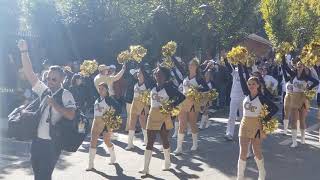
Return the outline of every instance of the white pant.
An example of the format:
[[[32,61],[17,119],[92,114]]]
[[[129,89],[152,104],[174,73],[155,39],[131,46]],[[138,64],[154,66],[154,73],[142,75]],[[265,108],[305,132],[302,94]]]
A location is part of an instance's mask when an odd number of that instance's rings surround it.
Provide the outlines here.
[[[239,111],[240,118],[242,118],[243,110],[243,99],[245,99],[241,97],[239,98],[231,98],[230,105],[229,118],[227,126],[226,135],[230,135],[233,136],[234,134],[235,125],[235,121],[237,117],[237,113],[238,109]]]

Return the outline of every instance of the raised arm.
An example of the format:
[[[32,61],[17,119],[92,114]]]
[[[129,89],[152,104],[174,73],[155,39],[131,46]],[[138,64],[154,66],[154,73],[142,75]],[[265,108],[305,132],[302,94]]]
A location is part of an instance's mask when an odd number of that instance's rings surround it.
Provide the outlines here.
[[[125,71],[126,67],[125,63],[122,67],[121,71],[119,71],[116,75],[112,76],[110,76],[113,80],[114,81],[118,81],[123,75]]]
[[[183,77],[186,77],[187,75],[187,71],[186,73],[183,67],[177,60],[174,56],[172,59],[172,60],[175,65],[177,68],[181,73]]]
[[[243,92],[245,95],[249,95],[250,93],[248,88],[247,83],[244,77],[243,76],[243,69],[241,65],[239,63],[238,67],[238,71],[240,79],[241,89],[242,87]]]
[[[288,73],[291,77],[292,78],[297,75],[296,74],[296,73],[290,69],[288,65],[284,56],[283,55],[282,62],[283,71]]]
[[[226,66],[228,73],[232,73],[233,71],[233,69],[231,65],[226,58],[223,58],[223,60]]]
[[[23,70],[27,79],[33,87],[34,87],[39,80],[34,71],[32,66],[31,61],[29,57],[28,50],[28,46],[26,41],[24,40],[20,40],[18,44],[18,48],[19,48],[21,54],[21,58],[22,62]]]
[[[203,78],[199,78],[198,80],[197,78],[197,83],[203,87],[197,89],[199,90],[197,91],[201,92],[205,92],[210,90],[207,83],[205,82]]]

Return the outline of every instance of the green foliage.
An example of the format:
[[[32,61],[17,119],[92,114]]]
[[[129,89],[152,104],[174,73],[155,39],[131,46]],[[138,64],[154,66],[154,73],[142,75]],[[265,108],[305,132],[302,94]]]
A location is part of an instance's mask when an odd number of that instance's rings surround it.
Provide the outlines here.
[[[319,39],[320,19],[319,13],[320,1],[314,0],[262,0],[260,10],[262,12],[263,18],[265,22],[265,29],[268,36],[274,45],[278,45],[280,43],[284,41],[293,42],[297,47],[301,48],[303,44],[308,43],[314,39]]]
[[[46,50],[46,56],[52,61],[58,63],[77,59],[79,60],[96,58],[100,61],[114,62],[118,53],[126,48],[131,44],[140,44],[148,49],[147,60],[154,61],[161,58],[160,50],[162,45],[168,41],[173,40],[178,43],[178,55],[183,57],[190,58],[201,48],[203,52],[209,49],[213,52],[223,48],[229,48],[239,41],[246,35],[250,33],[255,33],[262,30],[259,20],[260,16],[257,10],[260,0],[235,0],[231,1],[221,0],[114,0],[16,0],[20,6],[18,17],[20,20],[20,30],[36,32],[40,37],[40,41]],[[203,3],[208,5],[206,10],[199,8]]]

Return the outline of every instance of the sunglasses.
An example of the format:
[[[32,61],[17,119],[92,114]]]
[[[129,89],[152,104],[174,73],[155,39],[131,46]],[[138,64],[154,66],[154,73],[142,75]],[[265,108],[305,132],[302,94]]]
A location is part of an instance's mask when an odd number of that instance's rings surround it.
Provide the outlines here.
[[[55,78],[46,78],[47,81],[57,82],[57,79]]]

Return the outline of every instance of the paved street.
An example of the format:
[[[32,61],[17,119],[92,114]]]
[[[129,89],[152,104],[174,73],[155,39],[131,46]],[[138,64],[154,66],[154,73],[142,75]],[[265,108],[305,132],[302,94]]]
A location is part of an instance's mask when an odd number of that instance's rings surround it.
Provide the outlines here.
[[[205,130],[200,131],[199,150],[197,153],[191,153],[189,149],[191,148],[191,136],[186,137],[184,145],[184,154],[181,156],[171,156],[172,160],[172,170],[166,171],[161,170],[163,155],[159,150],[160,144],[156,145],[150,167],[150,176],[142,177],[138,172],[143,165],[143,156],[142,135],[137,136],[134,142],[137,147],[132,151],[125,151],[127,136],[124,134],[119,134],[118,140],[114,142],[116,148],[117,160],[118,164],[108,166],[109,156],[101,140],[95,162],[96,172],[86,172],[85,169],[87,165],[88,155],[88,141],[85,142],[78,152],[70,154],[64,153],[61,157],[54,172],[53,180],[68,180],[72,179],[77,180],[124,179],[154,179],[158,180],[165,179],[205,179],[222,180],[235,179],[238,154],[238,141],[228,142],[223,139],[227,120],[226,117],[226,112],[215,114],[215,118],[211,118],[212,124],[210,128]],[[311,112],[308,118],[307,145],[301,145],[300,143],[298,148],[292,150],[289,146],[291,142],[290,137],[278,133],[267,138],[264,142],[263,147],[268,180],[320,180],[320,172],[315,169],[319,167],[320,163],[320,144],[317,137],[318,133],[317,122],[315,119],[315,109],[311,109]],[[16,142],[5,138],[1,138],[0,145],[0,179],[13,180],[32,180],[32,170],[29,161],[29,153],[30,143]],[[250,159],[247,166],[246,177],[251,180],[257,179],[258,173],[254,160]],[[172,139],[171,142],[173,151],[175,149],[176,139]]]

